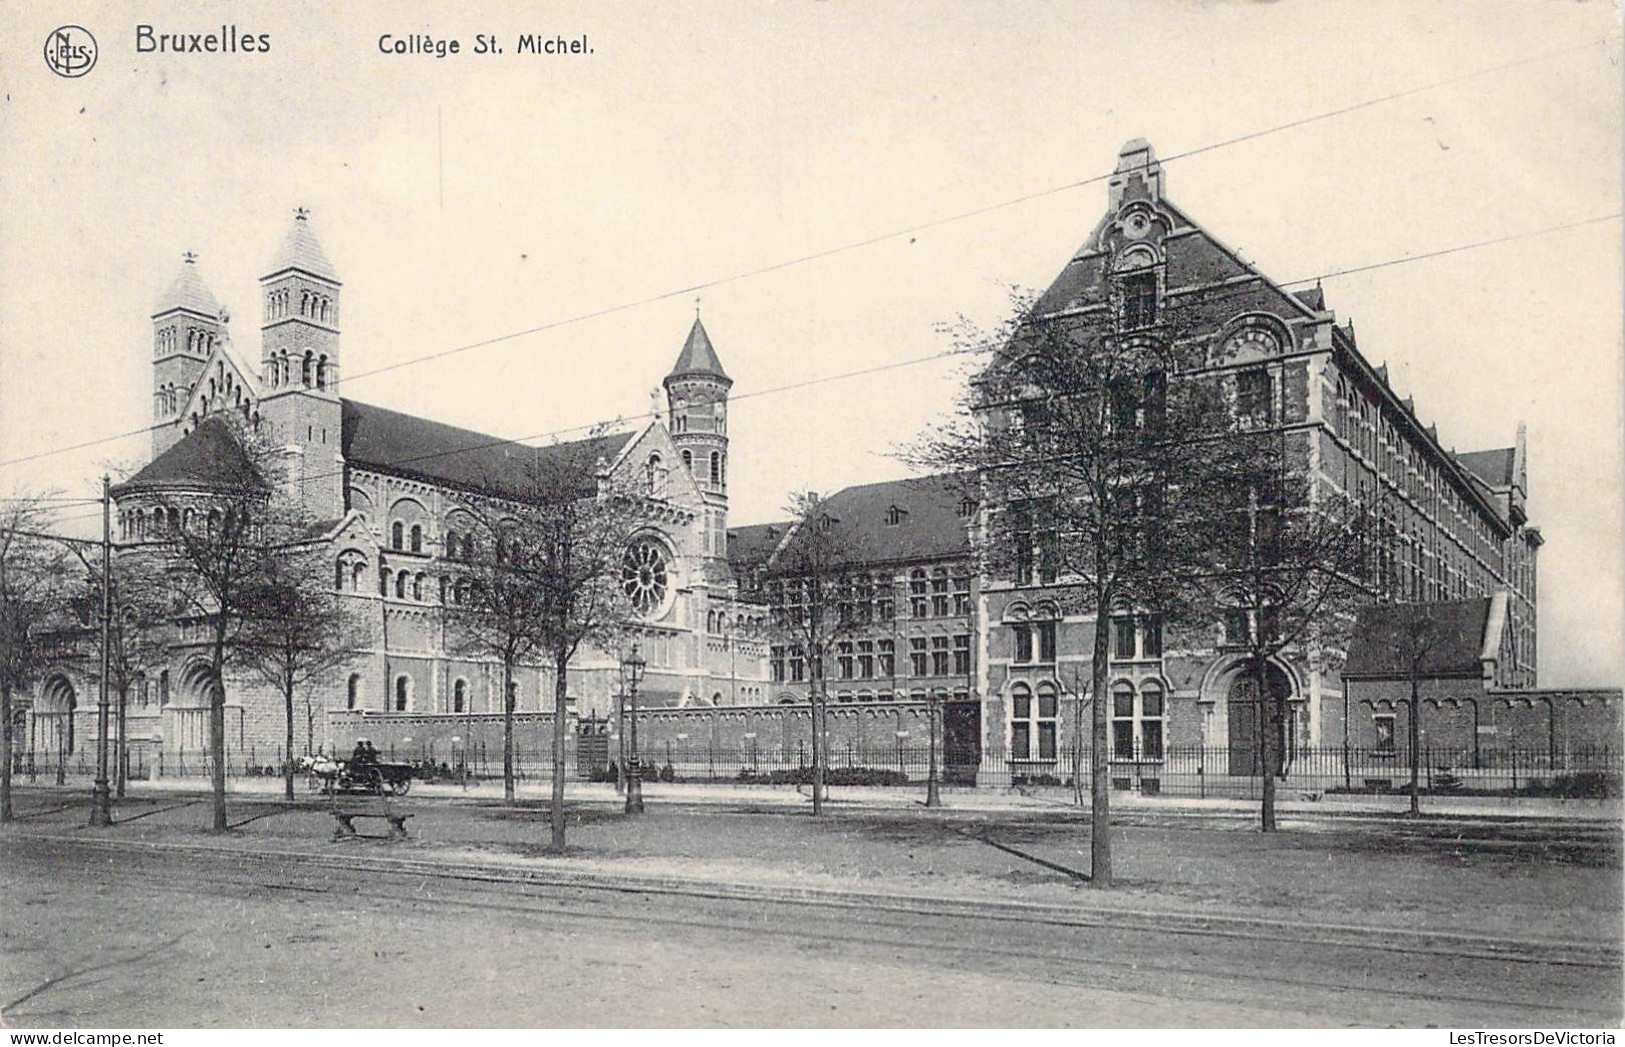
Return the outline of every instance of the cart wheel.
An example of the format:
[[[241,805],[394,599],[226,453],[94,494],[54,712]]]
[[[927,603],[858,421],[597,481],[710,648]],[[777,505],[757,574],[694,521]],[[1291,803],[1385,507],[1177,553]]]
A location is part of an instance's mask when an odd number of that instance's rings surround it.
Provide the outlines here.
[[[410,778],[403,778],[394,782],[392,787],[394,796],[405,796],[409,791],[411,783]]]

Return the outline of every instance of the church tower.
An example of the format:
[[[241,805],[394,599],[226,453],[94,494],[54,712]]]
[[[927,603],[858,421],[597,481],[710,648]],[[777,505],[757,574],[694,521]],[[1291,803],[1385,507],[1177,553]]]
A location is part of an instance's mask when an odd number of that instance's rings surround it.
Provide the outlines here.
[[[343,515],[341,409],[337,389],[340,361],[340,281],[310,227],[308,212],[301,208],[295,211],[294,222],[260,282],[262,295],[261,422],[270,445],[283,451],[283,480],[312,513],[326,520]]]
[[[193,388],[203,371],[209,352],[222,336],[220,305],[199,276],[196,255],[186,252],[180,272],[160,300],[152,317],[154,345],[153,366],[153,457],[160,455],[182,437],[182,414]]]
[[[733,381],[726,375],[698,313],[678,359],[664,381],[668,402],[668,429],[683,464],[704,496],[708,518],[704,529],[709,545],[705,555],[714,558],[726,558],[728,445],[727,424],[728,395]]]

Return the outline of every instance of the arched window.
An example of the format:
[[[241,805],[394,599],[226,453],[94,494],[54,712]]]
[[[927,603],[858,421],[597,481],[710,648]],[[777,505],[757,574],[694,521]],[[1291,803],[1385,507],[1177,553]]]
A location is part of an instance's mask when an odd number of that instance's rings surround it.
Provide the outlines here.
[[[398,551],[404,550],[404,523],[397,521],[391,525],[391,547]]]
[[[345,562],[341,559],[335,563],[335,575],[334,586],[335,590],[341,590],[345,587],[347,571]]]
[[[409,575],[407,571],[403,570],[396,575],[395,590],[395,596],[399,599],[405,599],[409,582]]]
[[[452,711],[459,713],[464,712],[467,700],[467,681],[460,678],[453,683],[453,704]]]
[[[413,578],[412,597],[415,601],[422,602],[424,598],[424,588],[426,577],[424,574],[420,573]]]
[[[657,453],[652,453],[647,460],[646,467],[646,482],[648,491],[651,495],[659,493],[663,485],[665,474],[662,457]]]
[[[302,382],[305,387],[311,387],[313,380],[313,351],[307,350],[304,354],[302,364]]]
[[[709,458],[710,469],[709,470],[711,484],[720,484],[721,476],[720,453],[716,451],[712,451]]]
[[[409,708],[412,690],[412,681],[410,676],[404,674],[397,677],[395,683],[395,701],[394,705],[395,711],[407,711]]]
[[[348,677],[346,710],[355,710],[360,707],[361,701],[362,676],[358,673],[353,673]]]
[[[365,570],[365,563],[358,559],[352,565],[351,589],[358,592],[361,590],[362,580]]]
[[[693,469],[692,452],[686,449],[682,451],[682,459],[685,470],[691,477],[693,474]]]
[[[327,386],[327,357],[323,355],[318,358],[316,369],[316,387],[324,390]]]
[[[388,597],[391,575],[389,568],[385,564],[380,564],[379,573],[379,595]]]
[[[459,536],[457,531],[449,529],[445,532],[444,547],[445,552],[444,554],[446,559],[456,559],[460,552],[459,541]]]
[[[410,534],[411,551],[414,553],[421,553],[423,548],[423,530],[422,526],[418,524],[414,524],[411,529]]]

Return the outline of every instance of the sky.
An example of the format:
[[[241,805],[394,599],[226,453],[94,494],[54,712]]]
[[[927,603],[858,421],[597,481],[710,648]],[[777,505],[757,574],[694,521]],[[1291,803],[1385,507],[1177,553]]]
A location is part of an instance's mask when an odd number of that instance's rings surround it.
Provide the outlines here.
[[[0,200],[0,461],[139,430],[150,421],[150,312],[189,249],[225,306],[239,352],[258,362],[258,279],[300,206],[343,279],[343,395],[505,437],[539,438],[600,420],[644,415],[698,308],[734,384],[731,523],[775,519],[792,490],[825,490],[907,474],[896,451],[953,405],[963,374],[956,360],[913,362],[949,349],[945,323],[998,321],[1012,288],[1044,287],[1105,211],[1105,176],[1124,141],[1144,136],[1166,159],[1167,192],[1190,216],[1282,282],[1508,237],[1508,242],[1324,280],[1328,304],[1451,448],[1508,447],[1520,420],[1529,426],[1529,512],[1546,537],[1540,567],[1541,683],[1617,686],[1623,677],[1620,9],[1608,3],[893,3],[444,5],[283,3],[0,6]],[[29,489],[93,495],[99,474],[142,462],[151,438],[141,435],[0,467],[0,495]],[[162,33],[269,33],[266,54],[137,53],[137,25]],[[98,38],[98,66],[76,80],[56,77],[41,57],[47,34],[69,17]],[[379,53],[382,34],[461,41],[448,58]],[[586,39],[590,54],[517,55],[520,33]],[[94,528],[93,509],[66,506],[60,527]],[[488,345],[368,376],[363,373],[477,343]],[[476,33],[496,39],[505,53],[474,55]],[[1536,236],[1521,235],[1594,218],[1609,220]]]

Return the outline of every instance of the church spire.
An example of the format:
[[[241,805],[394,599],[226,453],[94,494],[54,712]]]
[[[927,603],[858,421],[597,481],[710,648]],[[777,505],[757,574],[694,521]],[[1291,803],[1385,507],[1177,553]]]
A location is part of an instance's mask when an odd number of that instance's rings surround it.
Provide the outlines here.
[[[668,385],[676,379],[688,376],[701,376],[715,378],[731,384],[731,380],[723,369],[715,349],[699,315],[698,304],[696,304],[696,316],[680,354],[666,380]]]

